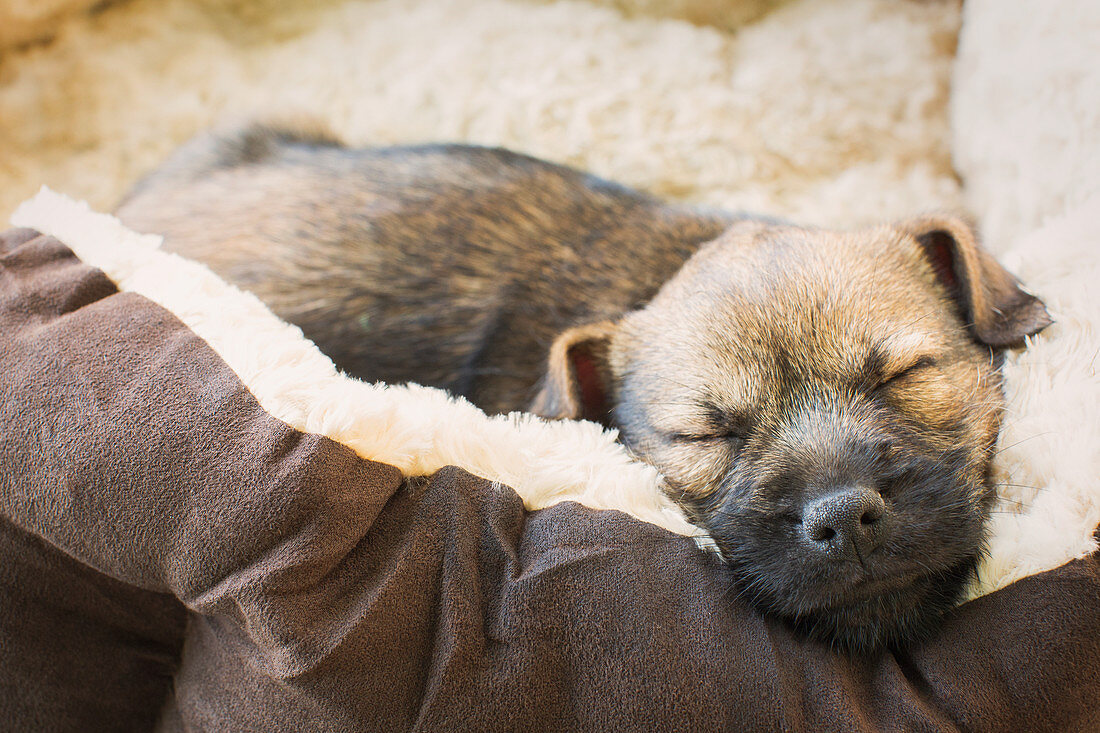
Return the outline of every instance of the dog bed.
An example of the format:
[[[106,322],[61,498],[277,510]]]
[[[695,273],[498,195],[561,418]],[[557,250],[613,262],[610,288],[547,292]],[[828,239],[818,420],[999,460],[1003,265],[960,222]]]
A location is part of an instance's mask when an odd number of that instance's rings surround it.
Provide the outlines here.
[[[589,423],[544,423],[528,416],[491,418],[432,389],[362,384],[343,376],[297,331],[199,265],[157,250],[157,237],[135,235],[113,219],[47,190],[19,209],[0,246],[0,512],[0,641],[0,720],[9,728],[52,730],[141,729],[181,730],[1085,730],[1100,727],[1100,553],[1015,582],[957,608],[936,638],[903,651],[850,659],[758,615],[730,592],[730,578],[659,489],[653,469],[631,462],[610,434]]]
[[[0,35],[0,60],[0,219],[45,181],[105,209],[176,144],[227,113],[255,118],[306,110],[355,145],[443,139],[506,145],[673,197],[837,226],[910,215],[924,208],[965,206],[978,218],[989,248],[1049,304],[1057,323],[1005,362],[1007,414],[994,472],[999,494],[989,552],[968,602],[950,616],[938,637],[903,653],[853,661],[798,638],[728,596],[729,578],[656,489],[657,476],[623,456],[610,436],[589,425],[490,419],[433,391],[342,382],[327,362],[252,301],[104,219],[48,195],[23,210],[0,256],[0,728],[23,730],[397,730],[647,729],[866,730],[1098,730],[1096,525],[1100,523],[1100,379],[1098,375],[1100,194],[1098,6],[1061,1],[1037,7],[971,0],[960,6],[953,0],[599,0],[546,3],[517,0],[129,0],[114,2],[0,0],[0,18],[35,18]]]

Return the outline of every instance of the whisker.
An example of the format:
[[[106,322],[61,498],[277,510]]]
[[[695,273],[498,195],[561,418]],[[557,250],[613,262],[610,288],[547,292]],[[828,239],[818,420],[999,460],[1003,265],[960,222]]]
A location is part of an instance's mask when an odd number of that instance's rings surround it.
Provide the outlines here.
[[[1023,443],[1034,439],[1040,437],[1053,434],[1056,432],[1054,431],[1043,431],[1045,432],[1035,434],[998,449],[993,455],[997,456],[1006,451]]]

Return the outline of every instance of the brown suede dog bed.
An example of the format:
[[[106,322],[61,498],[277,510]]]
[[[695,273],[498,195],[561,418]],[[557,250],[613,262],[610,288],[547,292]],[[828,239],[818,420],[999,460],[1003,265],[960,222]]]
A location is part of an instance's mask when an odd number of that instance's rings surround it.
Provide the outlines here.
[[[432,467],[394,448],[391,465],[362,457],[378,453],[331,439],[325,425],[302,431],[261,404],[271,393],[302,406],[312,393],[244,378],[241,357],[195,333],[231,313],[182,314],[116,283],[141,272],[106,275],[53,237],[18,228],[0,236],[0,726],[15,731],[170,730],[249,731],[783,730],[798,731],[945,730],[1100,731],[1100,554],[1077,560],[960,606],[933,640],[903,652],[850,660],[759,616],[732,595],[724,569],[690,537],[621,512],[561,500],[531,512],[513,488],[456,467]],[[388,415],[370,424],[403,430],[402,417]],[[102,225],[91,218],[72,225],[83,234]],[[539,465],[539,454],[520,455],[518,465]],[[496,440],[491,449],[513,459],[509,445]],[[263,327],[237,332],[244,342]],[[517,486],[534,480],[514,471]]]

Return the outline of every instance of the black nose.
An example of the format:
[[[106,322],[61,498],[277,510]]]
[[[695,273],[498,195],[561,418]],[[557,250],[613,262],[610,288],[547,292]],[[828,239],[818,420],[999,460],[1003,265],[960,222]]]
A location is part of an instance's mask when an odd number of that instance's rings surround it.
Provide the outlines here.
[[[835,559],[854,559],[861,560],[882,543],[884,536],[886,506],[878,491],[861,488],[848,488],[810,502],[803,511],[803,534],[812,546]]]

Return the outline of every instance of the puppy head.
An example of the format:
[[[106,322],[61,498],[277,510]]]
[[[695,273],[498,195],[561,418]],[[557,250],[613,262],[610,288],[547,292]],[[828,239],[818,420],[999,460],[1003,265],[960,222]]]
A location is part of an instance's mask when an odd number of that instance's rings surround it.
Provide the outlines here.
[[[996,349],[1017,343],[1051,323],[1044,306],[978,246],[972,228],[958,218],[930,217],[849,233],[750,223],[739,224],[695,254],[646,307],[615,321],[566,331],[553,346],[546,382],[532,409],[550,417],[606,418],[638,456],[662,469],[669,491],[712,535],[737,573],[746,598],[817,636],[854,651],[919,636],[956,601],[984,546],[983,527],[992,498],[987,474],[1001,418],[1002,398]]]

